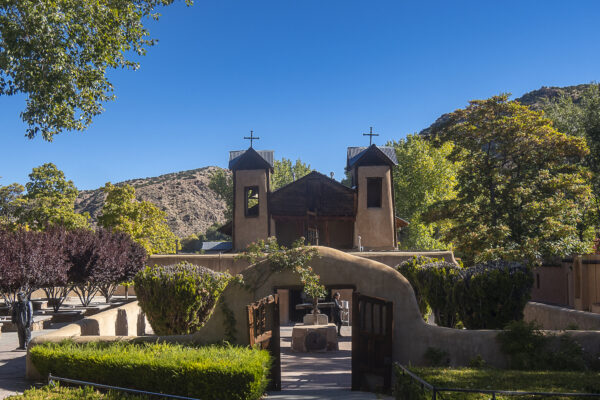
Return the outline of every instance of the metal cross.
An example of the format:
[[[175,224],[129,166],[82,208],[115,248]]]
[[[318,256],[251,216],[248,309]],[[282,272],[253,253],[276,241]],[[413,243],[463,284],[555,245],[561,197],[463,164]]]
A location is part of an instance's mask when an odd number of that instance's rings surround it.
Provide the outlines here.
[[[375,134],[372,132],[373,128],[371,126],[370,128],[370,133],[366,134],[368,133],[363,133],[363,136],[369,136],[370,138],[370,145],[372,145],[372,137],[375,136],[379,136],[379,134]]]
[[[257,140],[261,138],[253,136],[253,132],[251,129],[251,133],[249,137],[244,137],[244,139],[250,140],[250,148],[254,147],[253,146],[253,140]]]

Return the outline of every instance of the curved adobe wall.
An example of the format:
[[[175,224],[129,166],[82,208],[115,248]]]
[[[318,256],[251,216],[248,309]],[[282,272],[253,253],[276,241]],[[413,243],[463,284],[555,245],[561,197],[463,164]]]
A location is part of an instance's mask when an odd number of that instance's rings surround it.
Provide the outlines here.
[[[505,359],[500,353],[495,339],[496,331],[472,331],[451,329],[427,325],[421,317],[412,288],[407,280],[395,270],[381,263],[352,255],[326,247],[319,247],[320,257],[312,260],[310,264],[325,285],[355,285],[358,292],[367,295],[385,298],[394,302],[394,349],[393,360],[403,363],[422,364],[425,351],[431,346],[447,350],[453,365],[466,365],[473,358],[480,354],[490,365],[501,366],[505,365]],[[270,264],[263,262],[242,271],[245,285],[232,284],[224,292],[212,316],[205,326],[193,336],[198,342],[216,342],[225,337],[224,316],[220,307],[223,302],[233,311],[236,323],[236,343],[248,345],[246,313],[246,305],[254,301],[273,293],[276,286],[299,285],[299,277],[291,272],[271,273]]]

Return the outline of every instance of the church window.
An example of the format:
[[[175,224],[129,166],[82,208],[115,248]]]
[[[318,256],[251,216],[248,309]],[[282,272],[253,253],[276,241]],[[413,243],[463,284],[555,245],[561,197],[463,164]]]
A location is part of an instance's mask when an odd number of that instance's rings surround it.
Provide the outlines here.
[[[367,178],[367,208],[380,208],[382,203],[382,178]]]
[[[248,187],[245,187],[245,217],[255,217],[259,215],[259,195],[258,186],[252,186]]]

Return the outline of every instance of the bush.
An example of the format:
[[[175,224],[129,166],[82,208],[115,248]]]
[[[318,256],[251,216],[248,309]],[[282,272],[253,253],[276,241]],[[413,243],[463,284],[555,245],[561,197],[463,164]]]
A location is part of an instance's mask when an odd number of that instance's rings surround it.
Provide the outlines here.
[[[398,271],[404,275],[411,284],[415,292],[421,313],[425,316],[429,306],[435,317],[436,323],[441,326],[452,327],[456,326],[457,322],[457,312],[453,300],[453,288],[458,276],[459,267],[453,263],[442,261],[421,256],[419,256],[404,262],[397,267]]]
[[[267,351],[244,347],[222,346],[190,347],[165,343],[135,344],[121,342],[76,344],[70,340],[59,343],[47,343],[35,346],[29,349],[31,360],[41,375],[45,377],[49,373],[59,376],[115,386],[204,399],[259,399],[263,394],[268,382],[267,376],[271,361]]]
[[[140,306],[145,313],[154,331],[158,335],[190,334],[199,330],[209,318],[220,295],[227,285],[233,278],[229,273],[218,273],[204,267],[196,266],[186,262],[182,262],[177,265],[148,267],[138,273],[134,279],[136,293]]]
[[[500,261],[493,261],[460,270],[458,278],[454,287],[454,294],[453,299],[460,319],[467,329],[501,329],[510,321],[523,319],[523,310],[530,298],[530,294],[533,283],[533,275],[529,268],[520,263]]]
[[[428,304],[421,292],[418,284],[417,273],[419,267],[428,263],[438,261],[438,260],[423,256],[414,256],[414,257],[399,264],[396,268],[409,282],[413,289],[421,314],[425,317],[429,308]]]
[[[113,391],[105,392],[99,392],[91,387],[77,388],[48,385],[40,388],[34,388],[27,390],[21,395],[15,395],[5,398],[8,400],[150,400],[145,396],[132,395],[122,392]]]
[[[541,332],[536,324],[519,321],[513,321],[507,325],[503,331],[498,334],[497,339],[500,344],[501,351],[509,357],[509,364],[511,369],[522,370],[545,370],[579,371],[597,368],[592,359],[586,361],[582,347],[568,335],[555,336]]]
[[[447,366],[450,364],[449,353],[445,350],[433,347],[428,347],[424,355],[425,362],[430,366]]]

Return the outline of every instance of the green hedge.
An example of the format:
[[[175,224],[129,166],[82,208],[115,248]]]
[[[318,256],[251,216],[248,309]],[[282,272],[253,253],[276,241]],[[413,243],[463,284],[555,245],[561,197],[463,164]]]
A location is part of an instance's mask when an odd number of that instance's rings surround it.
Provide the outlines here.
[[[456,388],[509,390],[580,393],[600,393],[600,374],[591,372],[524,371],[471,368],[451,368],[411,367],[410,370],[426,381],[437,387]],[[429,400],[433,397],[431,391],[424,390],[413,380],[407,375],[403,375],[401,370],[395,367],[396,379],[394,394],[397,400]],[[449,393],[445,392],[437,397],[449,400],[486,400],[491,398],[491,394],[457,393]],[[540,399],[540,396],[506,396],[496,395],[497,400],[509,400]],[[564,400],[566,397],[544,397],[543,400]]]
[[[215,399],[259,399],[264,392],[267,385],[271,360],[267,351],[252,349],[243,347],[223,346],[188,347],[166,343],[136,344],[122,342],[77,344],[71,341],[65,341],[61,343],[47,343],[35,346],[30,349],[31,360],[42,376],[53,375],[122,387],[200,398],[204,400]]]
[[[451,263],[420,256],[404,262],[397,267],[398,271],[404,275],[413,287],[423,316],[429,306],[435,316],[435,320],[438,325],[449,327],[458,327],[463,326],[469,329],[501,329],[510,321],[522,319],[524,307],[529,299],[533,281],[533,275],[527,267],[520,263],[497,260],[464,268]]]
[[[145,396],[130,395],[123,392],[109,391],[111,392],[100,392],[90,387],[78,388],[59,386],[49,386],[38,388],[34,388],[27,390],[21,395],[12,395],[5,400],[150,400],[150,398]]]
[[[234,279],[229,273],[218,273],[204,267],[196,266],[186,262],[182,262],[176,265],[148,267],[138,273],[134,279],[136,296],[154,331],[158,335],[177,335],[190,334],[199,330],[209,318],[220,295],[230,281]]]
[[[454,287],[454,301],[459,314],[459,318],[467,329],[501,329],[511,321],[523,319],[523,311],[530,298],[533,284],[533,275],[530,269],[521,263],[498,260],[476,265],[469,268],[462,269]]]

